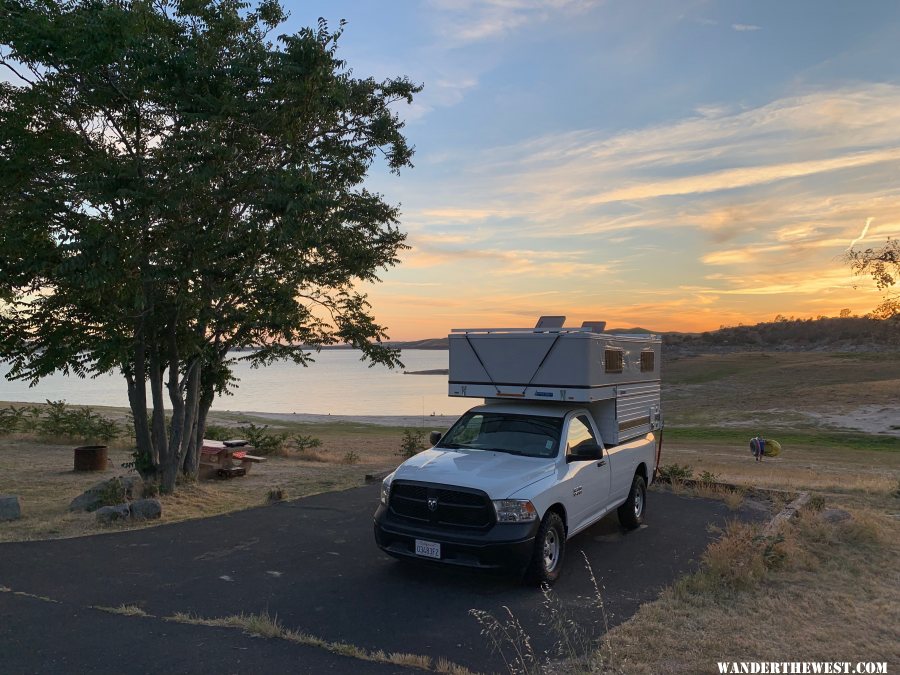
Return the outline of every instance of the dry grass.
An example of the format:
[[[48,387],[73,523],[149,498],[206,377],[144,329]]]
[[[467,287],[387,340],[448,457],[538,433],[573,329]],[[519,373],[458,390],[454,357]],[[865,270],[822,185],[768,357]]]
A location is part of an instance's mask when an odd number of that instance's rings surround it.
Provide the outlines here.
[[[595,654],[592,667],[580,671],[611,673],[715,673],[717,661],[761,660],[766,661],[885,661],[896,664],[900,658],[896,629],[900,622],[900,522],[878,511],[862,508],[853,510],[853,520],[834,524],[826,522],[819,511],[805,509],[796,520],[787,524],[776,538],[762,539],[757,528],[742,524],[729,525],[722,538],[706,550],[701,571],[685,578],[663,593],[658,601],[643,606],[632,619],[610,632],[609,648]]]
[[[112,446],[109,450],[111,468],[100,472],[73,472],[73,443],[53,444],[25,437],[5,437],[0,448],[0,494],[18,494],[22,501],[23,518],[0,525],[0,542],[80,536],[113,530],[132,529],[216,515],[269,503],[269,495],[279,492],[293,499],[319,493],[345,489],[362,485],[365,474],[393,468],[400,462],[397,451],[402,433],[401,429],[350,424],[296,425],[317,434],[322,440],[322,446],[310,452],[267,458],[266,463],[256,464],[247,476],[224,481],[217,480],[183,483],[174,494],[162,497],[163,515],[159,521],[130,522],[102,527],[97,524],[93,514],[67,512],[69,502],[95,483],[128,472],[120,466],[131,459],[129,448]],[[353,465],[343,464],[346,453],[353,451],[361,460]]]
[[[127,605],[123,603],[117,607],[93,606],[93,609],[119,615],[135,617],[146,617],[150,616],[141,608],[135,605]]]
[[[251,636],[282,640],[324,649],[336,654],[357,659],[410,667],[453,675],[472,675],[469,670],[446,659],[441,659],[435,663],[429,656],[407,653],[386,653],[380,650],[370,651],[358,646],[343,642],[331,642],[304,632],[288,629],[281,624],[277,617],[267,614],[243,614],[217,618],[206,618],[187,613],[176,613],[165,620],[180,623],[238,629]]]

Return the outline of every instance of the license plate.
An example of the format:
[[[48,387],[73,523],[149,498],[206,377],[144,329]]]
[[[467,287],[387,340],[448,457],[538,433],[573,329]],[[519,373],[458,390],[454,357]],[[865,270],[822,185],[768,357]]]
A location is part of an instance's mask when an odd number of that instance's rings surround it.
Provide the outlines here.
[[[417,539],[415,542],[415,551],[416,555],[426,557],[437,559],[441,559],[441,547],[440,543],[426,541]]]

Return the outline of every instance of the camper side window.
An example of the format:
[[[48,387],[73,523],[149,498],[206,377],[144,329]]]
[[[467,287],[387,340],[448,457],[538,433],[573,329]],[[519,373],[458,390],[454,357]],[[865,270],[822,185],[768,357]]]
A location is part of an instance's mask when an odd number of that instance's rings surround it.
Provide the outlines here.
[[[641,372],[651,372],[654,370],[655,354],[653,351],[643,351],[640,355]]]
[[[605,372],[610,373],[622,373],[624,364],[623,357],[623,351],[618,349],[611,349],[607,348],[605,351]]]

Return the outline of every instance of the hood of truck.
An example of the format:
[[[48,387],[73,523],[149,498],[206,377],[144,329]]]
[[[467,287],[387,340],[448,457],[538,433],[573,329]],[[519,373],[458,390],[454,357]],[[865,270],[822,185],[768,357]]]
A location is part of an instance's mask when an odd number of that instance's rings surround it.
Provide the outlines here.
[[[418,454],[402,463],[394,473],[393,480],[411,480],[484,490],[492,499],[503,499],[555,471],[555,459],[526,457],[500,452],[473,450],[456,450],[433,448]]]

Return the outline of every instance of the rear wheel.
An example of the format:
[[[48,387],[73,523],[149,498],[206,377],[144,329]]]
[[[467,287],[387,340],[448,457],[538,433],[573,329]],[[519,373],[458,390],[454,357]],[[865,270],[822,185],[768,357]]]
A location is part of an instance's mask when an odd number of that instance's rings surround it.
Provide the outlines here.
[[[636,473],[633,480],[632,486],[627,499],[618,509],[618,516],[621,524],[628,529],[637,529],[643,522],[643,518],[646,500],[646,484],[643,477]]]
[[[549,511],[542,521],[536,537],[532,559],[525,577],[529,582],[538,583],[552,583],[557,580],[560,574],[565,551],[565,530],[563,522],[559,514],[554,511]]]

